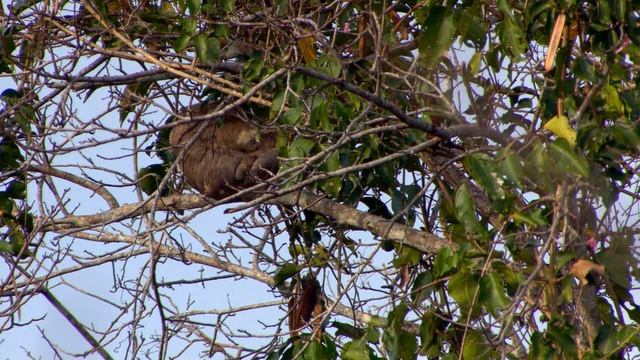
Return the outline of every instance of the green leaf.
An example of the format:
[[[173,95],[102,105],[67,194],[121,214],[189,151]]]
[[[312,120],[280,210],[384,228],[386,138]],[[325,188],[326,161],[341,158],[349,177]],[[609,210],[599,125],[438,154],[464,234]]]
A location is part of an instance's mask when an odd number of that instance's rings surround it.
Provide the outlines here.
[[[216,37],[224,39],[229,39],[230,33],[229,27],[227,25],[223,24],[218,24],[214,26],[214,28],[213,32]]]
[[[504,192],[498,183],[496,169],[493,160],[486,154],[475,153],[466,157],[463,162],[465,168],[468,172],[478,183],[484,189],[491,200],[501,200],[505,198],[505,194]]]
[[[540,332],[534,332],[531,336],[531,347],[529,351],[529,359],[552,359],[554,354],[553,349],[549,345]]]
[[[210,64],[218,60],[220,55],[220,43],[218,39],[215,37],[211,36],[207,38],[207,54],[206,52],[207,59],[205,63]]]
[[[348,324],[336,321],[335,321],[330,325],[337,329],[335,335],[336,337],[340,336],[344,336],[348,337],[352,339],[358,339],[362,338],[367,335],[367,330]]]
[[[325,353],[329,359],[337,359],[338,354],[337,349],[336,342],[334,337],[326,333],[322,335],[322,345],[323,343]]]
[[[189,10],[190,15],[194,16],[198,14],[200,10],[201,6],[201,1],[199,0],[186,0],[186,3],[187,7]]]
[[[562,267],[572,260],[576,258],[576,254],[574,252],[570,251],[565,251],[557,255],[556,260],[556,267],[560,268]]]
[[[544,124],[544,128],[550,131],[557,136],[566,140],[570,144],[572,148],[575,147],[577,134],[575,130],[571,127],[569,123],[569,119],[565,116],[558,116],[556,115],[550,119]]]
[[[138,173],[138,186],[142,191],[148,195],[153,194],[158,188],[162,180],[166,175],[166,167],[162,164],[153,164],[141,169]],[[168,195],[168,188],[165,186],[161,193],[162,197]]]
[[[308,345],[305,350],[302,358],[306,360],[329,360],[329,357],[325,348],[319,341],[313,339]]]
[[[320,182],[320,188],[325,192],[328,194],[332,195],[334,197],[339,197],[343,182],[342,181],[339,177],[330,177],[332,178],[325,179]]]
[[[20,162],[25,160],[20,151],[19,147],[15,143],[14,141],[2,140],[0,143],[0,170],[15,170],[20,166]]]
[[[421,346],[420,351],[421,355],[427,355],[431,357],[435,357],[440,354],[440,346],[441,342],[439,341],[438,337],[446,328],[448,324],[436,315],[435,311],[432,310],[427,312],[423,315],[419,330],[419,334],[421,342]]]
[[[389,313],[387,326],[386,330],[383,334],[383,342],[387,351],[388,351],[389,359],[394,360],[399,359],[403,360],[414,359],[417,357],[417,341],[415,336],[407,331],[403,327],[405,317],[408,309],[406,303],[401,303]]]
[[[18,199],[25,199],[26,195],[26,186],[24,182],[16,180],[14,180],[7,186],[6,193],[9,198]]]
[[[597,337],[594,341],[594,344],[598,350],[603,354],[611,354],[617,347],[616,331],[606,324],[604,324],[599,328]]]
[[[179,53],[183,52],[187,47],[189,44],[191,40],[193,35],[189,33],[183,32],[178,37],[176,41],[174,46],[174,50]]]
[[[326,131],[332,131],[336,124],[332,124],[329,120],[329,107],[326,100],[320,96],[316,96],[314,100],[310,116],[312,128],[317,129],[322,129]]]
[[[4,241],[0,240],[0,253],[12,254],[13,252],[12,248],[9,242]]]
[[[417,275],[412,288],[411,294],[411,298],[415,307],[421,304],[429,297],[433,290],[432,286],[428,286],[433,282],[433,277],[430,271],[426,270]]]
[[[503,50],[510,58],[519,59],[521,55],[525,51],[527,43],[523,29],[518,24],[512,17],[506,17],[503,21],[498,24],[496,28],[500,42],[500,46]]]
[[[551,326],[548,331],[548,335],[549,334],[556,344],[558,344],[560,349],[566,357],[567,356],[573,354],[577,354],[577,346],[574,339],[575,331],[567,324],[562,326]]]
[[[456,215],[458,219],[464,226],[467,233],[474,234],[486,239],[488,235],[485,228],[481,224],[476,215],[476,207],[473,199],[465,183],[463,184],[456,190],[455,199]]]
[[[589,60],[582,56],[579,56],[574,63],[574,72],[577,78],[579,79],[588,81],[592,83],[596,81],[595,68],[593,64]]]
[[[271,109],[270,107],[269,119],[271,120],[276,118],[284,109],[285,102],[285,98],[287,93],[286,89],[284,90],[278,91],[274,96],[272,102]]]
[[[418,263],[422,255],[422,252],[408,246],[402,246],[398,252],[398,256],[393,262],[394,266],[398,268],[404,265],[414,266]]]
[[[580,155],[576,154],[576,153],[568,142],[564,139],[560,138],[550,143],[549,146],[551,153],[559,167],[563,170],[570,173],[587,178],[589,174],[589,165],[586,159]]]
[[[318,62],[317,69],[330,76],[336,78],[340,75],[342,68],[341,61],[333,56],[327,54],[323,54],[319,56]]]
[[[197,58],[201,63],[206,64],[208,63],[208,38],[207,34],[199,33],[193,39]]]
[[[631,149],[637,153],[640,153],[640,135],[636,132],[634,127],[626,121],[619,121],[611,127],[611,131],[614,138],[627,148]]]
[[[601,89],[599,94],[604,101],[604,110],[608,112],[613,112],[620,113],[624,112],[624,105],[621,100],[618,91],[614,86],[610,85],[606,85]]]
[[[525,164],[525,168],[527,172],[527,177],[535,184],[541,188],[544,192],[550,192],[554,190],[554,186],[551,180],[551,176],[555,174],[557,171],[554,165],[550,160],[542,144],[539,140],[535,140],[526,162]]]
[[[286,280],[291,278],[301,271],[302,269],[299,264],[287,263],[279,267],[277,271],[276,269],[276,273],[273,277],[276,286],[283,285]]]
[[[573,285],[574,280],[570,277],[566,277],[561,280],[559,288],[561,289],[560,294],[560,301],[564,304],[572,304],[573,300],[573,292],[574,294]]]
[[[298,108],[291,108],[283,114],[281,118],[283,123],[290,125],[294,125],[298,124],[299,120],[303,118],[303,112]]]
[[[523,163],[523,159],[518,155],[512,152],[506,154],[500,163],[498,168],[500,172],[505,178],[509,184],[520,189],[524,187],[525,169]]]
[[[294,158],[302,158],[307,157],[310,153],[316,142],[307,138],[302,137],[298,137],[289,145],[288,149],[289,157]]]
[[[535,209],[527,212],[519,211],[511,214],[511,218],[518,224],[526,224],[532,226],[542,226],[547,225],[547,221],[543,215],[541,209]]]
[[[467,66],[467,72],[472,76],[476,76],[480,70],[480,68],[482,57],[482,52],[476,52],[471,58]]]
[[[419,44],[420,58],[423,60],[425,67],[429,68],[438,64],[442,55],[453,43],[456,32],[453,16],[449,8],[441,6],[434,6],[429,12],[429,14],[423,24],[423,28],[419,37]]]
[[[525,280],[523,273],[518,269],[515,270],[500,260],[492,261],[492,267],[496,272],[501,279],[507,284],[508,293],[512,295],[516,292],[518,288]]]
[[[222,10],[226,13],[231,13],[235,11],[235,0],[219,0],[221,4]]]
[[[365,360],[370,359],[369,353],[370,353],[366,338],[363,337],[357,340],[352,341],[345,344],[341,353],[341,358],[345,360]]]
[[[264,61],[261,56],[256,56],[246,61],[243,67],[242,73],[243,81],[250,82],[259,78],[264,68]],[[280,106],[272,106],[272,109],[276,108],[279,110]],[[284,97],[284,89],[279,94]],[[275,96],[274,99],[275,102]]]
[[[483,335],[479,332],[474,330],[469,330],[466,334],[462,351],[462,358],[466,360],[474,360],[491,359],[491,346],[487,342]]]
[[[457,264],[456,257],[452,252],[451,248],[447,247],[443,247],[443,248],[439,250],[435,258],[433,267],[434,275],[437,278],[441,277],[447,274],[450,270],[455,268]]]
[[[467,315],[470,311],[473,318],[478,313],[479,307],[478,301],[474,300],[479,289],[477,276],[464,270],[462,270],[451,276],[448,283],[449,295],[458,303],[463,314]]]
[[[492,315],[497,318],[499,311],[504,309],[509,306],[510,300],[505,293],[502,278],[496,273],[493,272],[486,274],[480,278],[480,286],[479,301],[487,306],[487,308]]]
[[[274,276],[274,280],[275,286],[279,286],[283,285],[286,280],[294,276],[300,272],[302,268],[298,265],[293,263],[287,263],[280,267],[279,267]]]
[[[615,237],[611,239],[611,247],[596,254],[596,258],[599,263],[605,266],[607,274],[613,282],[627,289],[631,286],[629,272],[630,267],[636,268],[637,261],[635,260],[631,246],[631,240],[625,237]]]

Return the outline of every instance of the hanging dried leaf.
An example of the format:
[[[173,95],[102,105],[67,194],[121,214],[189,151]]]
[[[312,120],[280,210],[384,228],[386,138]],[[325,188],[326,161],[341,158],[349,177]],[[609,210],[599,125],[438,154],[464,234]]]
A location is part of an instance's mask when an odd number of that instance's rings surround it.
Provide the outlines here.
[[[291,297],[288,303],[289,309],[289,329],[294,334],[303,327],[308,324],[315,312],[322,313],[321,298],[321,289],[317,280],[312,275],[308,275],[302,280],[302,284],[298,293]]]
[[[546,58],[544,67],[546,72],[550,71],[553,66],[561,38],[562,32],[564,28],[564,24],[566,19],[566,15],[562,12],[557,18],[549,43],[549,50]]]
[[[365,56],[366,54],[366,38],[365,33],[367,24],[367,20],[365,15],[362,15],[359,20],[358,23],[358,32],[359,36],[358,47],[358,54],[361,58]]]

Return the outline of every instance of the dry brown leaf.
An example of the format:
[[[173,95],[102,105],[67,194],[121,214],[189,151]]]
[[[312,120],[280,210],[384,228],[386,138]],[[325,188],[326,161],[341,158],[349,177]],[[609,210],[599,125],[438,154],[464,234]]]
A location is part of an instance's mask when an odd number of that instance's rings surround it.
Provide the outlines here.
[[[312,314],[316,311],[322,311],[321,302],[321,297],[322,297],[320,285],[314,277],[308,276],[302,280],[302,284],[297,294],[291,297],[288,303],[289,311],[289,328],[292,333],[296,335],[296,331],[308,324],[312,317]]]
[[[557,17],[556,21],[549,43],[549,50],[546,58],[544,68],[546,72],[550,71],[553,66],[564,26],[566,15],[563,13]]]
[[[409,266],[405,264],[401,267],[399,272],[400,282],[399,287],[402,288],[409,282],[410,278]]]
[[[317,56],[314,44],[314,40],[313,36],[305,36],[307,37],[300,38],[297,42],[303,58],[307,64],[313,63],[317,60]]]
[[[604,265],[597,264],[589,260],[583,259],[579,259],[571,266],[570,273],[575,276],[579,280],[581,285],[583,286],[589,283],[587,276],[592,270],[597,272],[598,274],[603,275],[605,271]]]
[[[358,36],[360,37],[358,43],[358,53],[360,58],[365,57],[366,53],[366,36],[365,32],[367,24],[367,20],[365,16],[366,15],[362,15],[359,20],[358,25]]]

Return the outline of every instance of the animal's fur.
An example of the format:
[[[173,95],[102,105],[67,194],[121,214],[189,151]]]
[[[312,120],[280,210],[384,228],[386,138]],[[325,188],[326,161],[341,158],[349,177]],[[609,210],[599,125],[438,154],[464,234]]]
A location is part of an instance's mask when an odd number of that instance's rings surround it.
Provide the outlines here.
[[[219,200],[231,195],[241,190],[252,186],[278,170],[277,150],[275,146],[275,134],[271,132],[260,131],[254,126],[242,119],[240,112],[230,112],[224,116],[222,120],[209,120],[200,136],[189,144],[203,122],[197,122],[180,125],[173,128],[170,134],[170,140],[175,160],[183,152],[179,165],[188,183],[194,188],[208,197]],[[188,109],[184,114],[193,116],[205,114],[214,110],[214,104],[200,104]]]

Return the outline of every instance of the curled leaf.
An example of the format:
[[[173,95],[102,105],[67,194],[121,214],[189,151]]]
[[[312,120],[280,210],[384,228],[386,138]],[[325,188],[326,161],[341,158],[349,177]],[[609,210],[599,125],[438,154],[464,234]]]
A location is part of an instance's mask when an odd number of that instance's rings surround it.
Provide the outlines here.
[[[554,116],[549,120],[545,123],[544,128],[548,130],[557,136],[563,138],[568,141],[571,147],[575,147],[576,141],[576,131],[571,127],[569,123],[569,119],[565,116]]]
[[[601,275],[603,275],[605,271],[604,265],[597,264],[585,259],[579,259],[571,266],[570,273],[576,277],[580,281],[580,285],[584,286],[589,283],[588,276],[591,271],[594,271]]]
[[[561,38],[562,32],[564,27],[566,16],[563,12],[557,18],[554,27],[549,43],[549,50],[546,57],[545,62],[544,68],[546,72],[550,71],[552,69]]]

